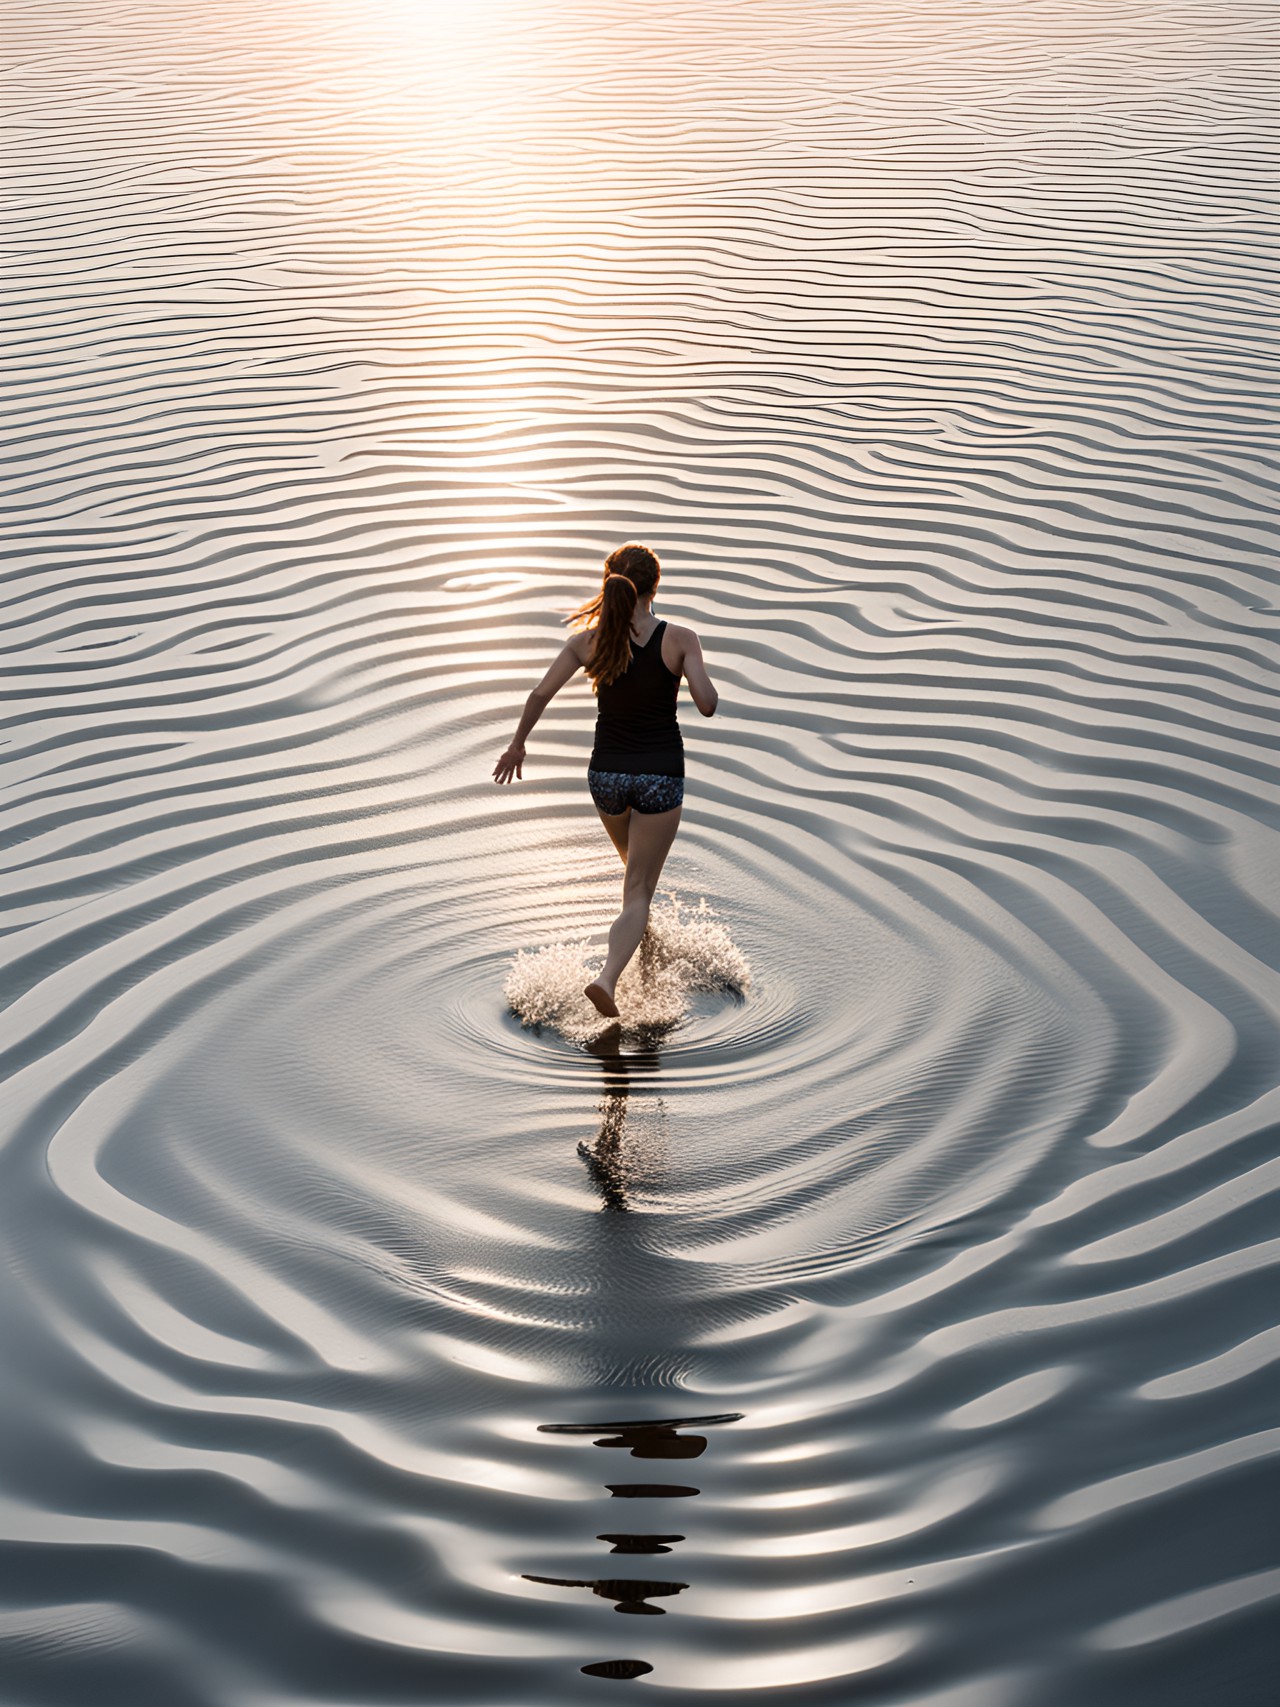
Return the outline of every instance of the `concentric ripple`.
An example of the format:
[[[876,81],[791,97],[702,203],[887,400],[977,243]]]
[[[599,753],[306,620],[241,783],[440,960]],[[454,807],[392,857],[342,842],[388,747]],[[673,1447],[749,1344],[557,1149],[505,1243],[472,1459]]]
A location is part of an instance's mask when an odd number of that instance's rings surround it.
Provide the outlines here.
[[[670,0],[320,0],[130,9],[81,0],[9,10],[11,346],[0,815],[5,1296],[0,1314],[0,1668],[6,1707],[556,1707],[654,1689],[675,1703],[782,1697],[802,1707],[1264,1707],[1274,1694],[1277,1241],[1280,997],[1276,351],[1276,13],[1256,0],[741,2],[695,12]],[[659,613],[698,627],[723,703],[714,721],[685,716],[690,780],[648,1010],[605,1032],[571,1000],[617,906],[619,866],[585,794],[592,699],[572,685],[538,724],[520,785],[493,788],[491,767],[610,546],[638,536],[663,557]]]

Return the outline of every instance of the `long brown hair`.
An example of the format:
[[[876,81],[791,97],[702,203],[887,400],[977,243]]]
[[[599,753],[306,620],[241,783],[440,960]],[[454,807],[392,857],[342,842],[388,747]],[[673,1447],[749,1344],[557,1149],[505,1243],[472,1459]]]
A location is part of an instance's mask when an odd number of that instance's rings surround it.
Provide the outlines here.
[[[565,619],[575,629],[594,628],[597,634],[585,669],[596,691],[618,679],[631,664],[630,627],[638,601],[651,595],[660,580],[660,565],[655,552],[640,544],[630,542],[614,550],[605,561],[601,591]]]

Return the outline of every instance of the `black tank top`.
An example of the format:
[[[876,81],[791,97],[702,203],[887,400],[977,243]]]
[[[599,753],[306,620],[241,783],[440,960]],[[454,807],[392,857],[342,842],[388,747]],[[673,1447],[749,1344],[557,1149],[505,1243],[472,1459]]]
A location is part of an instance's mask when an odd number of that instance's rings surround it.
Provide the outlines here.
[[[668,670],[662,658],[662,639],[667,623],[660,620],[643,647],[632,642],[630,666],[615,682],[599,688],[595,741],[590,763],[592,769],[609,772],[684,777],[683,743],[676,712],[679,677]]]

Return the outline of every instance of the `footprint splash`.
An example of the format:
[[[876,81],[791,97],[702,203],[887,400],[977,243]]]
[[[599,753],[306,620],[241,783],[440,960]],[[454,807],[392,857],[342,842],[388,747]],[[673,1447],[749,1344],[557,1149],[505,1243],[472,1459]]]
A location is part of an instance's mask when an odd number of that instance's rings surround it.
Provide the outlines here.
[[[511,1009],[528,1028],[551,1027],[570,1043],[585,1044],[618,1023],[625,1034],[649,1036],[671,1030],[686,1017],[692,995],[719,991],[740,998],[751,984],[749,962],[704,899],[690,907],[672,894],[653,908],[642,946],[619,980],[616,996],[621,1018],[617,1021],[603,1019],[583,993],[586,985],[598,970],[603,951],[585,939],[518,952],[512,964],[504,990]]]

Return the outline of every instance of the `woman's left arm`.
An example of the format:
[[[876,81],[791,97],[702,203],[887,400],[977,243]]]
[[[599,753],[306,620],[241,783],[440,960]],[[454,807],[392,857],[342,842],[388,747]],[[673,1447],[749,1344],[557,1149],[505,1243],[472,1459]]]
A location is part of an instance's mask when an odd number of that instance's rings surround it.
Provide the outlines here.
[[[538,685],[529,695],[515,735],[495,767],[493,775],[497,784],[509,783],[513,777],[521,778],[527,737],[555,695],[583,667],[584,659],[579,655],[580,637],[575,636],[567,642]]]

